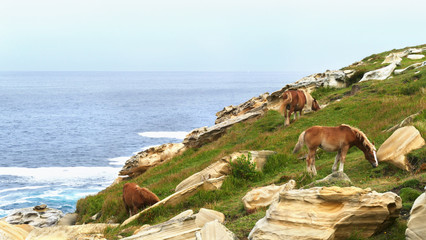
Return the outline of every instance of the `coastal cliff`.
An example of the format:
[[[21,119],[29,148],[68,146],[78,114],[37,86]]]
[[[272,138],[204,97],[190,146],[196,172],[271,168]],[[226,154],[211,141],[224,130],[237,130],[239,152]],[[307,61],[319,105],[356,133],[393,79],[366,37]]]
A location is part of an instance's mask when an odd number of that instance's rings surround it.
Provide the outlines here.
[[[342,236],[357,239],[400,239],[404,236],[410,209],[416,197],[423,191],[426,183],[425,145],[403,153],[410,165],[409,171],[400,168],[389,162],[379,162],[379,166],[373,169],[358,149],[351,149],[346,157],[345,172],[350,179],[353,188],[339,188],[340,182],[326,183],[318,181],[330,174],[336,154],[318,150],[316,163],[318,174],[315,178],[306,174],[304,155],[293,155],[292,151],[300,133],[313,125],[335,126],[344,123],[360,128],[375,144],[378,150],[408,116],[415,115],[408,124],[418,130],[420,137],[425,137],[426,131],[425,95],[426,83],[426,58],[412,59],[407,56],[426,54],[426,45],[422,45],[375,54],[342,69],[307,76],[272,93],[264,93],[237,106],[228,106],[216,114],[217,118],[214,126],[200,128],[189,133],[183,142],[176,145],[165,144],[157,149],[149,149],[130,158],[123,167],[121,175],[127,177],[95,195],[82,198],[77,204],[78,224],[99,223],[117,223],[122,225],[110,227],[101,236],[110,239],[125,238],[136,239],[140,236],[150,236],[155,231],[158,236],[172,236],[160,231],[171,229],[175,226],[188,226],[188,239],[207,239],[210,223],[203,218],[202,224],[196,219],[205,211],[213,214],[211,218],[215,229],[228,237],[223,239],[262,239],[262,234],[268,235],[273,233],[263,233],[254,225],[273,221],[271,214],[287,223],[285,228],[292,228],[296,235],[308,228],[283,217],[284,213],[278,213],[277,207],[284,202],[300,198],[301,194],[313,193],[323,197],[309,196],[321,205],[321,219],[313,230],[327,233],[323,239],[342,239]],[[164,203],[183,192],[191,192],[172,204],[159,204],[148,209],[129,221],[127,213],[121,199],[123,184],[130,181],[152,190]],[[278,111],[282,93],[289,89],[304,89],[319,101],[322,108],[319,112],[307,112],[299,119],[284,128],[284,119]],[[246,211],[242,198],[251,190],[273,184],[280,185],[290,181],[292,178],[296,186],[288,193],[282,191],[271,195],[279,197],[272,201],[272,206]],[[229,171],[229,164],[237,159],[256,159],[243,150],[256,151],[267,150],[274,153],[266,156],[261,168],[252,177],[240,176]],[[380,218],[369,219],[374,226],[360,227],[358,231],[350,230],[343,224],[331,231],[334,221],[342,222],[337,213],[347,214],[346,208],[354,208],[354,215],[370,216],[367,210],[373,206],[380,214]],[[195,178],[201,180],[186,188],[176,188],[187,182]],[[375,199],[366,201],[358,192]],[[154,158],[159,160],[149,166],[147,162]],[[293,202],[295,208],[300,208],[302,203]],[[278,233],[281,228],[267,226]],[[312,217],[316,211],[313,207],[308,217]],[[376,196],[384,196],[386,204]],[[360,207],[353,202],[360,200]],[[405,192],[412,193],[409,198]],[[356,205],[347,205],[346,201]],[[183,214],[190,209],[191,213]],[[284,208],[284,212],[292,210]]]

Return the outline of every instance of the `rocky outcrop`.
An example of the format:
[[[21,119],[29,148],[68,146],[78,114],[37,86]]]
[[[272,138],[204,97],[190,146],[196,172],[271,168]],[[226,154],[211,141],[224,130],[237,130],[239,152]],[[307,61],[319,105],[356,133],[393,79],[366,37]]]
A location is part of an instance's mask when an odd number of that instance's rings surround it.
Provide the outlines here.
[[[396,63],[394,64],[399,65],[401,63],[402,59],[402,54],[400,53],[390,53],[385,59],[382,63],[382,64],[391,63]]]
[[[345,72],[341,70],[327,70],[326,72],[322,73],[313,74],[303,78],[291,84],[289,84],[290,88],[295,88],[297,89],[302,88],[307,89],[321,87],[330,87],[341,88],[346,87],[346,83],[345,81],[347,77]],[[353,72],[347,72],[349,74]],[[312,91],[307,91],[310,92]]]
[[[240,116],[244,114],[252,112],[265,111],[266,108],[267,98],[269,95],[269,93],[264,93],[258,97],[254,97],[247,101],[237,106],[232,105],[224,108],[223,110],[216,113],[217,119],[215,120],[215,124],[218,124],[235,117]]]
[[[75,224],[77,221],[78,214],[76,213],[68,213],[58,221],[57,225],[61,226],[62,225],[66,226],[75,225]]]
[[[159,146],[153,147],[138,153],[126,161],[122,169],[119,173],[119,175],[131,177],[137,176],[143,173],[148,169],[169,160],[174,157],[179,155],[184,152],[185,146],[181,143],[170,143],[164,144]]]
[[[394,70],[394,74],[401,74],[406,71],[411,69],[415,69],[426,66],[426,61],[421,62],[412,64],[409,66],[405,68],[401,69],[396,69]]]
[[[187,178],[177,185],[175,189],[176,192],[180,191],[193,185],[201,183],[209,179],[216,178],[223,176],[229,175],[231,171],[229,163],[243,155],[247,158],[249,153],[251,156],[251,162],[255,163],[258,171],[262,170],[265,163],[266,163],[267,157],[276,153],[273,151],[264,150],[262,151],[245,151],[235,152],[222,158],[201,171],[194,174]]]
[[[225,217],[222,213],[212,210],[201,208],[199,213],[189,216],[185,216],[178,218],[174,218],[170,220],[160,224],[152,226],[147,226],[142,229],[136,234],[132,236],[122,239],[131,240],[141,239],[145,240],[170,239],[196,239],[196,233],[202,230],[205,225],[210,222],[216,221],[223,224]],[[204,232],[209,231],[205,230]]]
[[[265,217],[258,221],[250,233],[249,239],[335,239],[346,239],[352,233],[356,231],[360,233],[362,237],[368,237],[388,226],[399,215],[399,211],[402,205],[400,197],[394,193],[390,192],[384,193],[378,193],[369,189],[362,189],[354,187],[314,187],[316,188],[285,191],[279,194],[279,201],[273,202],[267,211]]]
[[[343,172],[338,171],[330,174],[324,178],[316,181],[308,185],[309,186],[330,186],[337,185],[342,187],[343,186],[351,186],[353,185],[349,177]]]
[[[425,55],[421,54],[409,54],[411,55],[407,55],[407,57],[408,59],[417,60],[421,59],[425,57]]]
[[[392,164],[401,169],[409,171],[412,170],[407,158],[406,159],[406,155],[413,150],[420,148],[425,144],[425,140],[422,137],[420,133],[415,127],[411,126],[407,126],[398,129],[382,144],[377,152],[377,157],[379,161],[384,162],[388,162]]]
[[[186,137],[183,142],[186,147],[193,148],[201,147],[203,145],[215,141],[225,133],[227,129],[237,123],[261,116],[265,112],[261,110],[259,111],[246,113],[222,122],[213,126],[209,127],[204,127],[196,129],[190,132]]]
[[[373,80],[384,80],[388,78],[392,73],[395,69],[397,65],[395,63],[391,63],[391,64],[385,67],[371,71],[365,73],[360,81],[360,82],[364,81]]]
[[[296,186],[296,182],[293,180],[288,181],[290,182],[277,186],[274,184],[268,186],[260,187],[254,189],[247,193],[242,199],[246,211],[250,213],[253,212],[257,209],[269,206],[272,202],[278,199],[280,192],[291,190]]]
[[[104,240],[106,239],[103,234],[106,228],[114,228],[118,226],[118,224],[83,224],[85,225],[63,226],[57,226],[45,228],[37,228],[30,232],[30,233],[26,239],[37,240],[47,239],[62,240],[88,239],[95,240]]]
[[[196,232],[196,240],[236,240],[238,239],[234,233],[229,230],[221,223],[217,220],[216,219],[213,221],[207,222],[203,227],[201,230]]]
[[[29,225],[13,225],[6,222],[2,220],[0,220],[0,239],[9,240],[25,240],[30,232],[35,228]]]
[[[28,224],[35,227],[40,227],[40,228],[52,226],[56,224],[64,215],[60,210],[48,208],[44,208],[40,210],[35,210],[35,208],[23,208],[16,210],[6,217],[6,222],[13,224]]]
[[[199,191],[201,190],[210,191],[219,189],[222,185],[222,184],[226,176],[221,176],[223,177],[209,179],[181,190],[165,198],[153,205],[145,209],[129,218],[122,223],[122,226],[126,225],[132,221],[136,219],[142,214],[146,212],[150,211],[154,208],[161,206],[170,205],[175,205],[182,202]]]
[[[414,203],[410,212],[410,218],[408,222],[407,227],[405,234],[407,240],[422,240],[426,239],[426,194],[424,193],[423,193],[416,199]]]

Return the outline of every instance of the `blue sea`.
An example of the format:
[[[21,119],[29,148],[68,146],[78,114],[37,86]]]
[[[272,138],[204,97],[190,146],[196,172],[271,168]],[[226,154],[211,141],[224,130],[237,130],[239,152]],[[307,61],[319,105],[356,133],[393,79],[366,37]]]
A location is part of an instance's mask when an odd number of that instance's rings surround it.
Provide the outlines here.
[[[132,155],[149,147],[170,142],[181,142],[186,134],[195,128],[214,125],[215,114],[226,106],[237,105],[263,93],[276,91],[308,74],[305,73],[271,72],[0,72],[0,217],[4,217],[14,209],[34,206],[44,203],[50,207],[59,209],[66,213],[74,211],[77,200],[91,194],[95,194],[112,183],[126,160]]]

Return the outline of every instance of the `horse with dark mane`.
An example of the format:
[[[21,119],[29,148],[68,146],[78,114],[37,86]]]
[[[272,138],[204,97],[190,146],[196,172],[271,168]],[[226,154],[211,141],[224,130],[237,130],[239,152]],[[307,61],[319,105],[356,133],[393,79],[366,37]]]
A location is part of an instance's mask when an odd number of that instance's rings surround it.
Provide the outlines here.
[[[161,200],[156,196],[156,195],[148,189],[143,187],[139,187],[136,183],[126,183],[123,187],[123,200],[126,210],[129,214],[131,216],[137,212],[138,210],[152,205],[156,203]]]
[[[297,153],[302,148],[304,144],[308,147],[309,151],[306,161],[308,173],[315,175],[317,174],[315,166],[315,152],[318,147],[330,152],[338,151],[332,168],[332,172],[336,172],[338,162],[340,162],[339,171],[343,172],[346,155],[349,149],[353,146],[355,146],[363,152],[365,157],[373,167],[378,167],[378,161],[376,155],[376,148],[368,139],[362,131],[349,125],[341,124],[340,126],[334,127],[314,126],[302,132],[299,137],[298,141],[292,153]]]
[[[320,109],[320,107],[316,99],[312,98],[312,97],[308,92],[300,90],[286,90],[282,95],[283,99],[282,104],[280,108],[280,112],[282,113],[284,112],[285,121],[285,125],[289,125],[290,123],[290,117],[293,112],[294,112],[294,118],[296,121],[297,113],[298,111],[299,113],[299,119],[306,104],[307,106],[313,110],[316,111]]]

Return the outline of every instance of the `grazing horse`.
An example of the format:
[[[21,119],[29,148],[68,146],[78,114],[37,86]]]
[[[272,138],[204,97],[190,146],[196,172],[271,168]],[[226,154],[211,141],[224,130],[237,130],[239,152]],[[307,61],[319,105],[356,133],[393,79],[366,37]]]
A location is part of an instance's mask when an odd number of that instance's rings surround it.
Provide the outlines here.
[[[310,94],[305,91],[299,90],[287,90],[282,94],[283,100],[282,104],[280,108],[280,112],[282,113],[284,112],[285,121],[285,125],[289,125],[290,123],[290,117],[293,112],[294,112],[294,118],[296,121],[297,113],[298,111],[299,113],[299,117],[301,116],[303,108],[307,105],[313,110],[316,111],[320,109],[319,105],[316,99],[312,98]]]
[[[123,199],[126,210],[129,214],[131,216],[136,213],[139,209],[144,208],[148,206],[150,206],[156,203],[161,200],[156,196],[156,195],[146,188],[142,187],[143,188],[139,187],[136,183],[126,183],[123,187]]]
[[[315,164],[315,153],[317,148],[319,147],[327,151],[331,152],[338,151],[331,171],[336,172],[338,163],[340,160],[339,171],[343,172],[346,154],[351,147],[354,146],[358,147],[363,152],[365,157],[373,167],[377,167],[378,163],[375,146],[371,143],[363,132],[358,129],[342,123],[340,126],[334,127],[314,126],[302,132],[299,137],[298,141],[292,153],[297,153],[302,148],[304,143],[308,147],[309,151],[306,161],[307,163],[307,170],[309,174],[317,175]]]

